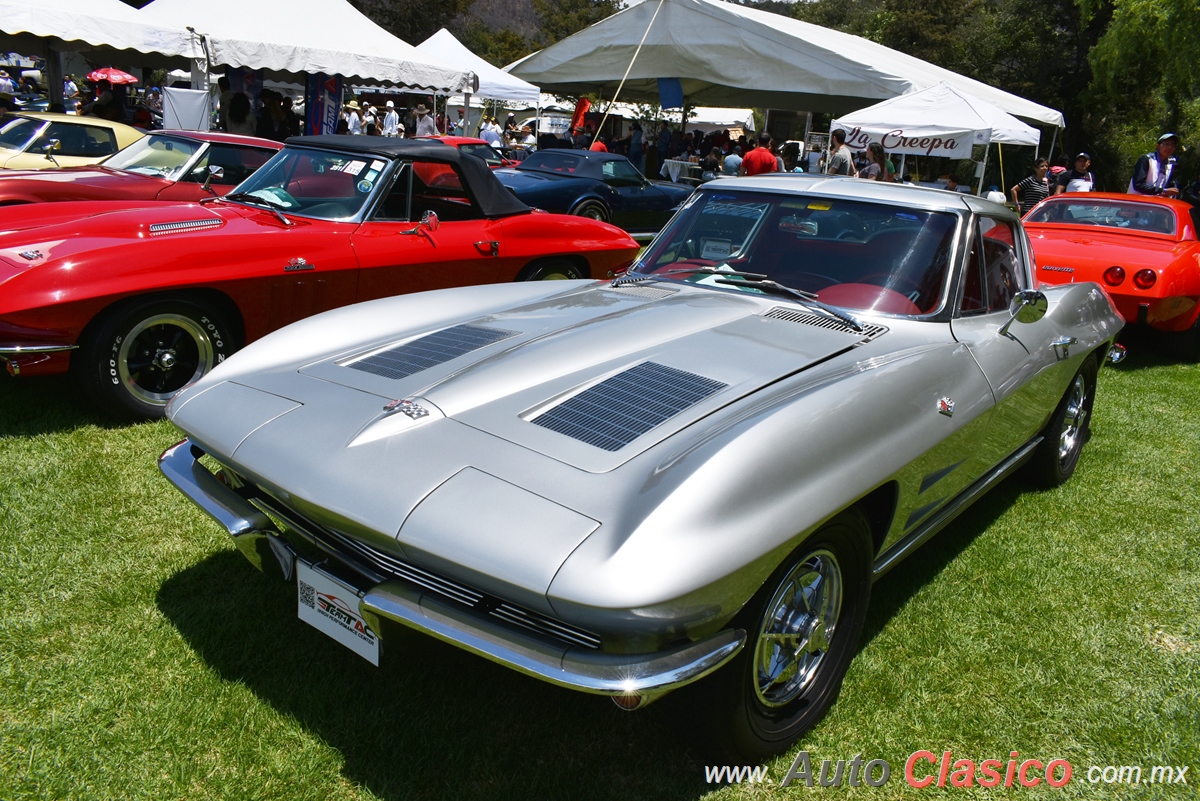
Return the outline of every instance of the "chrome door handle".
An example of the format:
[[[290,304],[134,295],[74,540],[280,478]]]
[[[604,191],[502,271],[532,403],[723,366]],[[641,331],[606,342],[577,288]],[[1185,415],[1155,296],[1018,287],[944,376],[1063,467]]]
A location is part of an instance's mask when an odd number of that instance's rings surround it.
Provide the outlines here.
[[[499,241],[481,241],[474,243],[475,247],[482,252],[489,252],[492,257],[497,257],[499,249]]]
[[[1064,335],[1053,340],[1051,344],[1060,360],[1069,358],[1071,346],[1075,345],[1078,341],[1076,337],[1068,335]]]

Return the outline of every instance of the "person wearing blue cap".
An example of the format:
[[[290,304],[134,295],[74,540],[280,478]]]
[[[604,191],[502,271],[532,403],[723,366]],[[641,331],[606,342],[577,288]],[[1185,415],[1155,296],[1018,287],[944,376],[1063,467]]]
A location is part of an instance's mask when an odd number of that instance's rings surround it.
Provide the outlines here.
[[[1159,137],[1155,150],[1140,157],[1135,165],[1133,175],[1128,189],[1129,193],[1175,197],[1179,194],[1178,181],[1175,173],[1176,161],[1174,154],[1178,146],[1178,137],[1173,132],[1166,132]]]

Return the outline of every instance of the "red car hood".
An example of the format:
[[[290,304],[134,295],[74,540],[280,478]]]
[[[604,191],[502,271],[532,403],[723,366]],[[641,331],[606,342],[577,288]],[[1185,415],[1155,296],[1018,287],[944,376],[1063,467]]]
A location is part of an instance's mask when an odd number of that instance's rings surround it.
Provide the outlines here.
[[[214,204],[170,203],[147,201],[113,201],[109,202],[70,202],[17,206],[0,209],[0,258],[24,266],[32,266],[131,241],[202,234],[206,236],[219,229],[239,228],[282,227],[282,222],[271,212],[229,203]],[[294,216],[294,224],[298,230],[311,224],[309,220]]]
[[[152,199],[173,183],[161,178],[120,171],[98,166],[88,166],[49,170],[11,170],[0,172],[0,202],[11,200],[26,201],[72,199]]]

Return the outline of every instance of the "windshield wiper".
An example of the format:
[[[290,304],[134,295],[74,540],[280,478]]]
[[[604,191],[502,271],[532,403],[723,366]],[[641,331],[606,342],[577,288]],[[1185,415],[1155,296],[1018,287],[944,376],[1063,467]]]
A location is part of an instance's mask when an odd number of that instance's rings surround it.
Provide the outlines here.
[[[731,269],[722,269],[714,267],[677,268],[658,273],[645,273],[631,272],[619,277],[612,282],[611,286],[615,287],[647,280],[657,280],[665,276],[680,274],[695,274],[720,275],[753,280],[760,280],[768,278],[765,274],[742,272]]]
[[[282,204],[267,198],[245,192],[238,192],[225,195],[223,199],[243,202],[250,205],[263,207],[275,214],[284,225],[290,226],[294,223],[288,218],[282,214],[281,209],[288,208]]]
[[[865,330],[861,322],[849,315],[816,299],[816,294],[786,286],[772,280],[743,280],[736,278],[718,278],[716,283],[759,289],[776,294],[792,296],[798,299],[806,306],[818,309],[848,324],[856,331],[861,333]]]

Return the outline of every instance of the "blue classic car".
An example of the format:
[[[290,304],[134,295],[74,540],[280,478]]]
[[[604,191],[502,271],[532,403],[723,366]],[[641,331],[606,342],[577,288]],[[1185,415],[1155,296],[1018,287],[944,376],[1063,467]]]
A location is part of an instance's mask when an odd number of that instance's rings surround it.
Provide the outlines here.
[[[496,177],[526,204],[552,212],[574,214],[612,223],[632,233],[655,233],[664,225],[678,205],[692,193],[691,187],[647,180],[624,155],[581,150],[551,149],[533,153],[515,168],[495,170]]]

